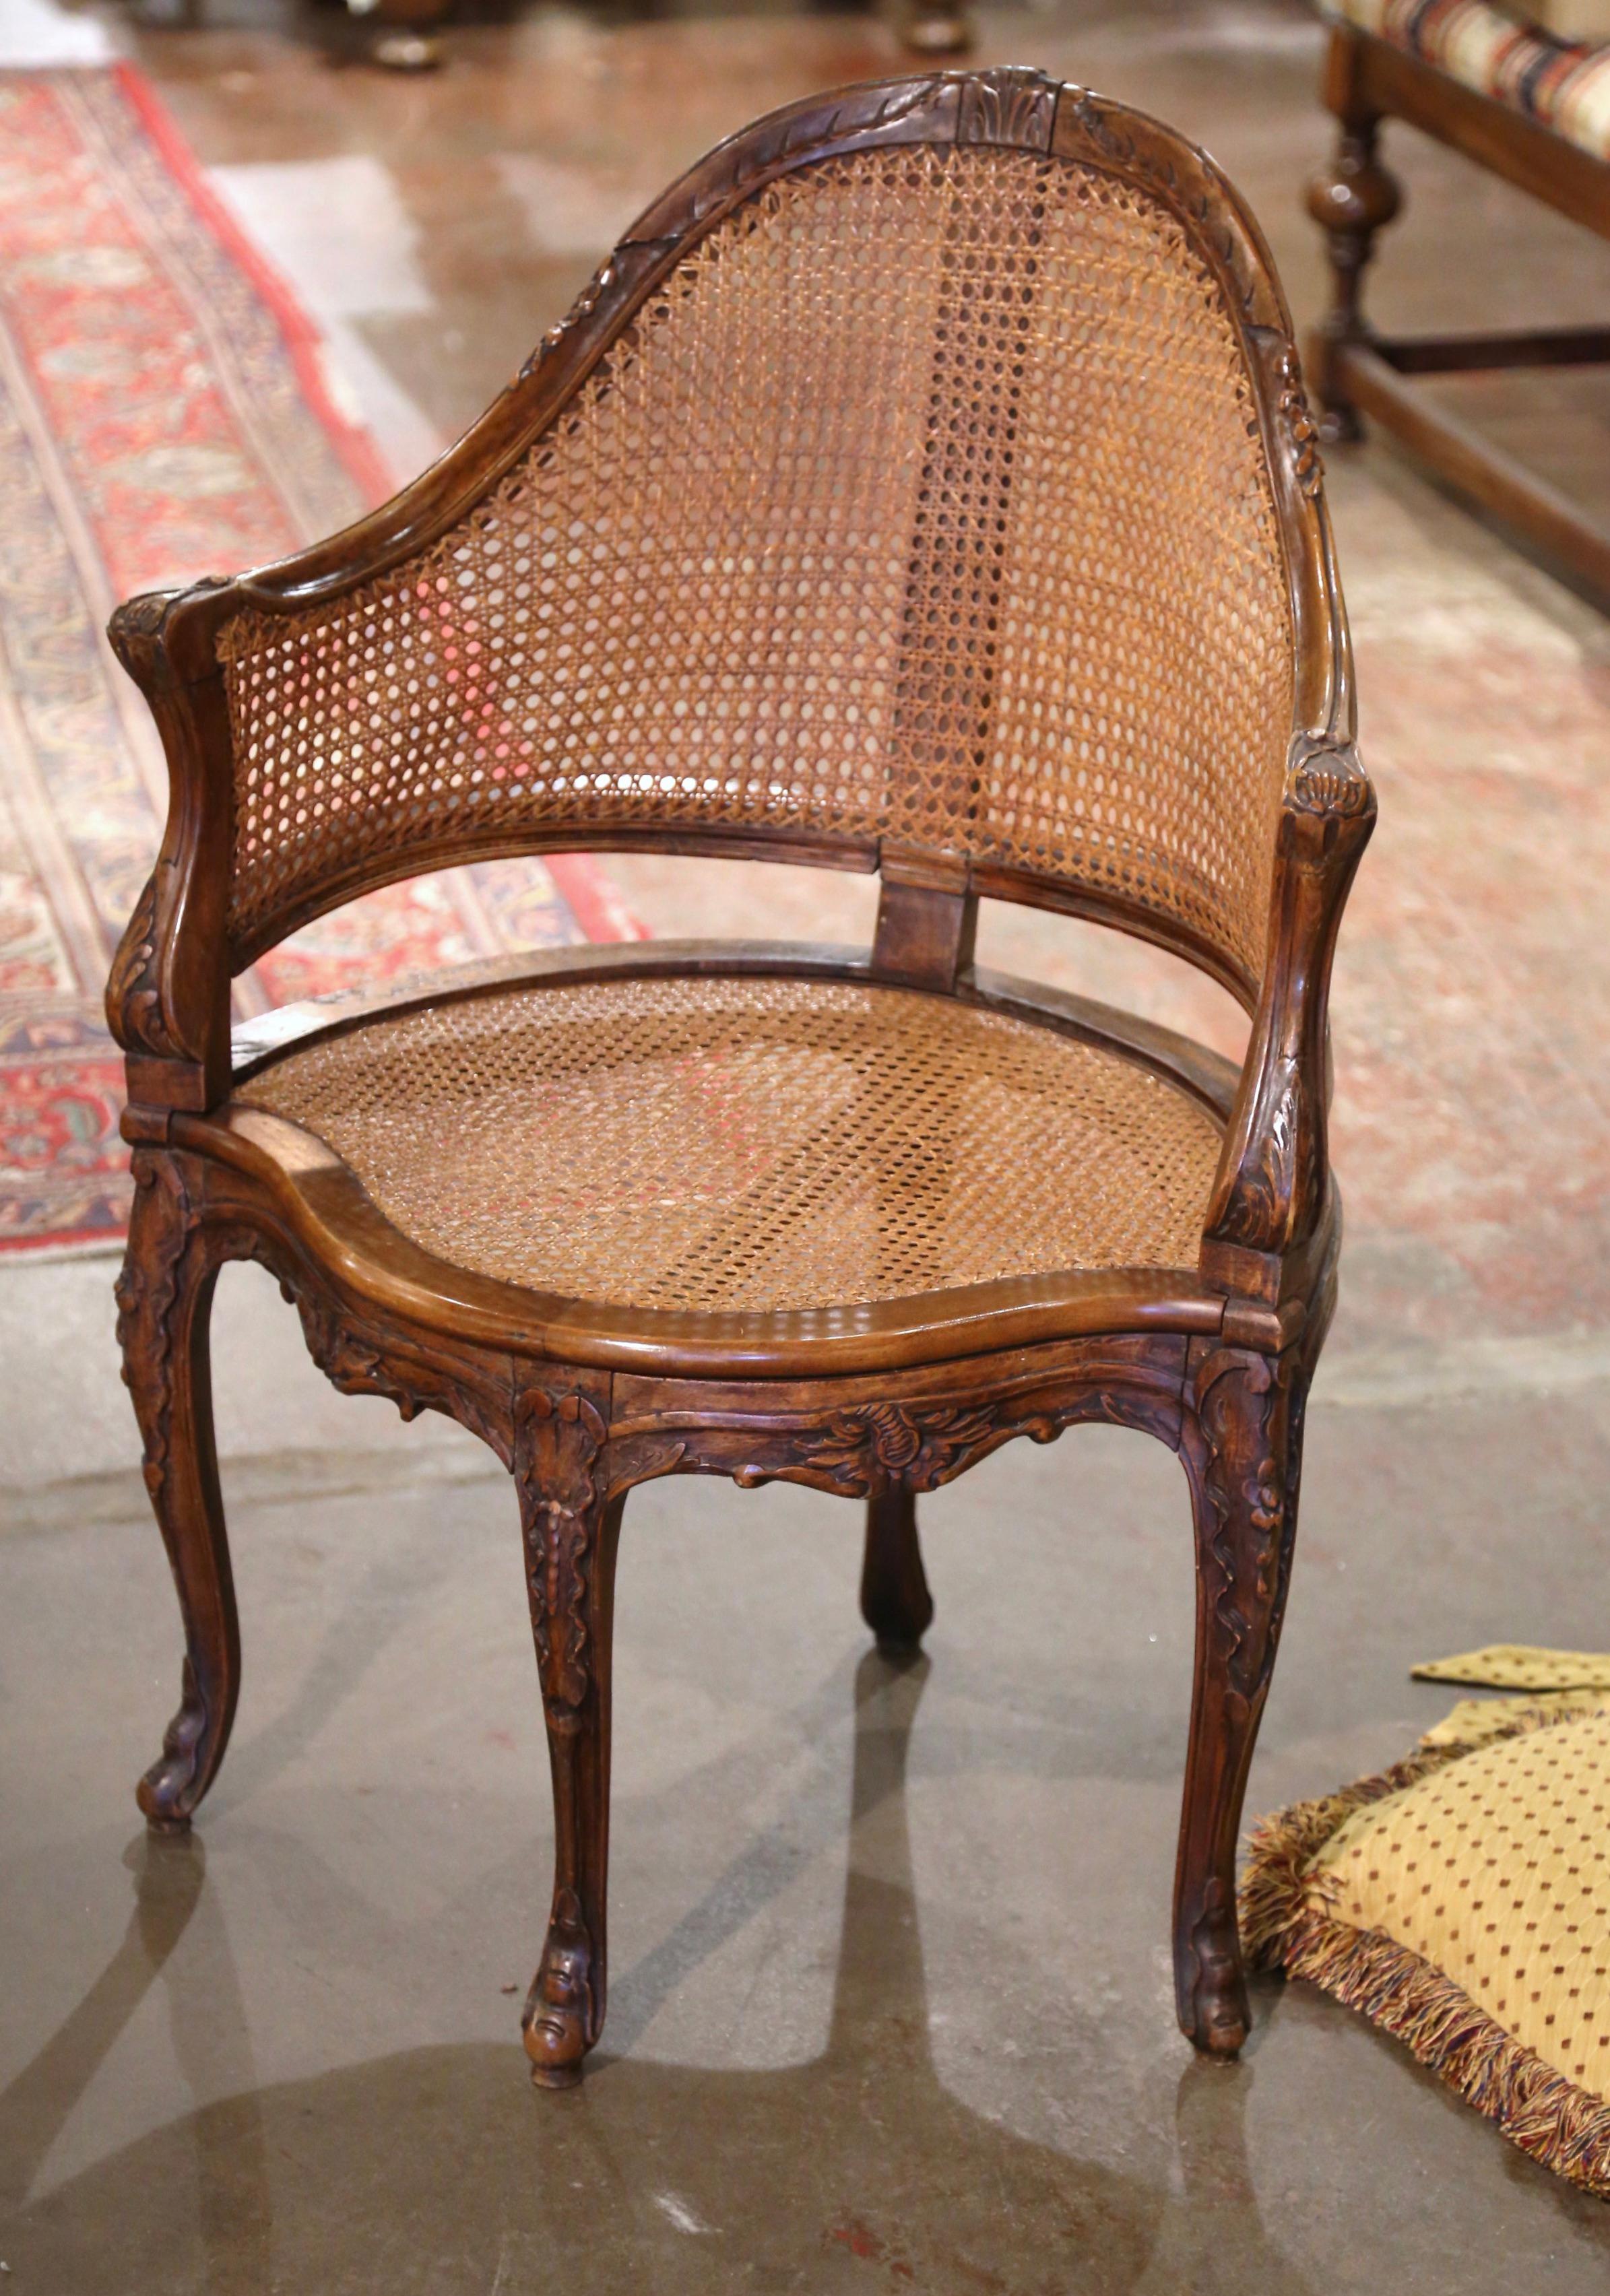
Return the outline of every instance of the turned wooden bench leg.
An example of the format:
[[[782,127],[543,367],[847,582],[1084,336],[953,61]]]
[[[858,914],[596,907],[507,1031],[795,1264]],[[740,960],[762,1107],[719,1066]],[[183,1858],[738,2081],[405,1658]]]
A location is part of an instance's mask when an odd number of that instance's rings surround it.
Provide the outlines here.
[[[1376,156],[1380,116],[1363,103],[1355,87],[1355,47],[1343,30],[1334,34],[1324,98],[1341,125],[1333,166],[1312,178],[1306,196],[1309,213],[1326,233],[1332,283],[1331,307],[1308,345],[1309,381],[1327,417],[1327,436],[1355,440],[1362,435],[1360,418],[1348,390],[1341,353],[1351,344],[1368,341],[1370,332],[1362,309],[1362,276],[1373,255],[1376,234],[1394,218],[1401,208],[1401,185]]]
[[[1233,2056],[1247,2037],[1249,2011],[1237,1924],[1236,1855],[1245,1785],[1276,1654],[1294,1538],[1306,1365],[1201,1341],[1194,1345],[1182,1451],[1192,1488],[1197,1562],[1195,1667],[1175,1890],[1174,1950],[1178,2015],[1182,2030],[1199,2050]]]
[[[965,0],[905,0],[899,37],[907,48],[916,53],[932,56],[954,56],[966,53],[973,45],[974,35]]]
[[[933,1618],[934,1607],[925,1576],[917,1534],[915,1495],[900,1485],[891,1484],[868,1499],[860,1599],[861,1612],[882,1650],[896,1654],[915,1650]]]
[[[124,1266],[117,1285],[123,1368],[144,1441],[144,1475],[175,1578],[185,1638],[180,1706],[165,1733],[161,1756],[139,1782],[136,1800],[156,1831],[184,1831],[218,1771],[230,1734],[239,1693],[241,1656],[238,1619],[215,1450],[209,1354],[209,1312],[220,1259],[200,1224],[186,1166],[168,1154],[142,1149],[135,1157],[136,1190]]]
[[[550,2088],[573,2086],[603,2027],[606,1989],[606,1911],[610,1771],[610,1674],[615,1561],[625,1496],[607,1501],[593,1473],[606,1432],[602,1414],[584,1393],[553,1395],[537,1390],[522,1397],[517,1413],[515,1467],[521,1501],[528,1589],[546,1726],[554,1807],[554,1884],[546,1939],[522,2020],[533,2082]]]

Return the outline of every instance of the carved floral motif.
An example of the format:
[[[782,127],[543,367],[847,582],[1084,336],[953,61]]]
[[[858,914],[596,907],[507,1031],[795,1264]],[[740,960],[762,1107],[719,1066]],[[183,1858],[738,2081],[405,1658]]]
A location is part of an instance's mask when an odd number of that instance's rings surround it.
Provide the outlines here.
[[[818,1424],[783,1416],[768,1426],[747,1409],[726,1425],[717,1417],[693,1430],[679,1423],[678,1464],[730,1474],[740,1486],[752,1488],[772,1480],[793,1480],[851,1497],[875,1496],[891,1488],[924,1492],[948,1482],[991,1451],[1018,1436],[1048,1443],[1076,1422],[1094,1420],[1146,1428],[1171,1444],[1178,1439],[1178,1342],[1164,1341],[1154,1362],[1101,1359],[993,1398],[865,1403],[830,1411]]]
[[[1288,771],[1285,803],[1294,810],[1356,820],[1368,810],[1371,798],[1371,784],[1350,743],[1317,743],[1302,750]]]
[[[210,575],[185,586],[137,594],[118,606],[108,626],[108,638],[119,660],[149,695],[158,668],[158,660],[174,610],[203,594],[230,586],[226,578]]]
[[[884,1482],[901,1482],[915,1489],[930,1489],[960,1470],[969,1456],[997,1431],[997,1414],[988,1406],[914,1407],[879,1402],[834,1414],[826,1430],[809,1445],[809,1464],[819,1471],[843,1480],[857,1492],[869,1490]]]
[[[105,1002],[109,1021],[117,1040],[127,1050],[170,1056],[178,1052],[163,1013],[156,934],[157,881],[154,873],[144,886],[113,959]]]
[[[177,587],[137,594],[123,602],[117,609],[109,626],[109,636],[119,660],[134,673],[136,654],[149,654],[160,638],[167,618],[176,601],[186,594]]]
[[[591,1399],[577,1391],[556,1395],[532,1388],[520,1397],[516,1413],[516,1464],[526,1539],[530,1616],[550,1727],[573,1726],[591,1685],[587,1603],[601,1505],[593,1470],[608,1435],[605,1423]]]
[[[1277,1250],[1282,1247],[1292,1205],[1301,1198],[1302,1131],[1302,1086],[1298,1062],[1287,1056],[1277,1062],[1264,1093],[1253,1146],[1236,1172],[1229,1199],[1212,1231],[1216,1238],[1259,1250]]]
[[[344,1393],[376,1395],[392,1402],[406,1423],[431,1408],[452,1417],[489,1445],[506,1466],[512,1456],[505,1412],[497,1409],[494,1381],[486,1366],[420,1332],[403,1332],[362,1318],[354,1308],[313,1284],[287,1253],[259,1236],[241,1254],[257,1259],[279,1278],[283,1295],[297,1307],[310,1356],[332,1383]]]
[[[144,1442],[143,1475],[153,1501],[161,1496],[168,1472],[174,1397],[172,1369],[173,1316],[179,1300],[183,1261],[197,1223],[182,1170],[171,1158],[137,1152],[132,1163],[136,1195],[125,1259],[113,1288],[118,1307],[117,1337],[122,1357],[121,1375],[135,1401]]]
[[[563,317],[546,332],[535,351],[522,370],[521,380],[525,380],[555,352],[570,333],[596,310],[607,291],[615,283],[619,275],[618,256],[613,254],[600,266]]]
[[[1301,492],[1311,501],[1318,496],[1323,485],[1323,463],[1318,444],[1319,433],[1310,409],[1296,350],[1288,343],[1281,356],[1278,370],[1280,390],[1277,413],[1290,442],[1294,474]]]
[[[1213,1613],[1220,1633],[1215,1652],[1244,1713],[1257,1705],[1272,1669],[1278,1624],[1277,1599],[1283,1584],[1283,1533],[1286,1525],[1283,1386],[1270,1360],[1251,1350],[1225,1349],[1209,1353],[1196,1373],[1195,1397],[1198,1422],[1207,1446],[1203,1485],[1212,1521],[1203,1542],[1203,1560],[1213,1566]]]

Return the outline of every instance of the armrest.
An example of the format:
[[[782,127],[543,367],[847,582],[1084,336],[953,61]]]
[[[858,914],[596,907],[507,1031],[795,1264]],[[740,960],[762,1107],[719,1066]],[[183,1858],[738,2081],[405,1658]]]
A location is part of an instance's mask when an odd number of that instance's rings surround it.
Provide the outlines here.
[[[105,1001],[109,1026],[127,1055],[130,1102],[161,1108],[207,1109],[227,1090],[230,1070],[227,920],[234,808],[229,722],[215,641],[233,594],[231,584],[209,580],[189,588],[137,595],[116,610],[108,630],[113,650],[146,699],[161,736],[169,774],[169,808],[159,857],[113,960]]]
[[[1278,1304],[1304,1251],[1327,1222],[1331,1195],[1326,1120],[1329,1094],[1328,989],[1337,931],[1355,869],[1376,824],[1376,795],[1349,740],[1302,734],[1292,744],[1275,841],[1268,953],[1261,990],[1205,1226],[1200,1272],[1214,1288]]]
[[[457,445],[390,501],[362,520],[277,563],[218,580],[135,596],[116,610],[108,629],[114,653],[143,693],[160,730],[169,773],[169,809],[160,856],[112,963],[105,1003],[110,1029],[127,1056],[130,1103],[149,1111],[206,1111],[229,1090],[229,1004],[234,957],[229,924],[235,813],[232,734],[218,639],[226,621],[248,608],[289,617],[341,598],[431,545],[480,502],[559,412],[678,253],[678,242],[624,242],[513,383]]]

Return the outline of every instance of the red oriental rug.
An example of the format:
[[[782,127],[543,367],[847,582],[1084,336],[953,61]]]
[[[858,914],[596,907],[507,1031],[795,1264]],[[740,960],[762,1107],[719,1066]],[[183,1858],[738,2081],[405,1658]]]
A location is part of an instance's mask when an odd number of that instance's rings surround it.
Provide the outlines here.
[[[134,591],[267,562],[349,521],[392,490],[374,444],[336,411],[313,326],[209,190],[197,163],[141,76],[119,69],[0,74],[0,1253],[108,1246],[122,1234],[129,1185],[118,1129],[122,1071],[100,1009],[109,958],[155,857],[166,807],[166,770],[142,701],[113,660],[103,633],[113,604]],[[358,981],[376,985],[505,950],[635,936],[638,930],[593,864],[576,858],[452,870],[371,894],[296,935],[236,984],[241,1015]]]

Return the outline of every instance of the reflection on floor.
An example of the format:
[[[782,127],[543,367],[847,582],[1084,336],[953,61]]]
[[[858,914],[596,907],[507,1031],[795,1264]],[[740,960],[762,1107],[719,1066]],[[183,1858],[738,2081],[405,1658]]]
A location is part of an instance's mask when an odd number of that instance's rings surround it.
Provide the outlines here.
[[[532,2092],[516,2027],[546,1910],[546,1782],[511,1495],[502,1482],[235,1510],[247,1674],[235,1747],[191,1841],[148,1842],[128,1794],[170,1704],[176,1653],[171,1589],[147,1528],[56,1529],[0,1542],[0,1613],[8,1622],[4,1849],[0,2003],[0,2251],[20,2289],[103,2292],[703,2290],[1314,2291],[1598,2292],[1610,2260],[1610,2213],[1531,2166],[1392,2046],[1307,1988],[1259,1985],[1253,2041],[1238,2070],[1195,2066],[1173,2027],[1166,1935],[1192,1612],[1186,1492],[1176,1463],[1146,1438],[1086,1428],[1052,1447],[1013,1446],[922,1505],[938,1614],[925,1664],[902,1676],[868,1654],[854,1612],[858,1510],[818,1493],[669,1480],[633,1495],[621,1551],[610,2022],[579,2093]],[[1252,1794],[1261,1808],[1382,1766],[1449,1700],[1406,1674],[1424,1649],[1545,1635],[1577,1615],[1610,1471],[1610,1410],[1583,1398],[1314,1412],[1298,1580]]]
[[[709,2243],[732,2246],[734,2195],[765,2188],[768,2204],[751,2227],[749,2284],[778,2287],[854,2281],[853,2259],[922,2285],[957,2261],[982,2267],[1015,2243],[1087,2284],[1131,2288],[1161,2247],[1176,2261],[1211,2267],[1216,2252],[1267,2291],[1302,2286],[1261,2230],[1246,2156],[1244,2117],[1251,2077],[1187,2062],[1175,2095],[1181,2191],[1176,2202],[1136,2176],[1020,2135],[946,2086],[934,2062],[904,1801],[908,1737],[929,1662],[901,1672],[868,1650],[855,1667],[852,1824],[865,1859],[849,1868],[826,2046],[807,2062],[764,2071],[618,2061],[581,2107],[510,2108],[512,2054],[488,2043],[440,2044],[221,2101],[161,2128],[55,2193],[42,2253],[85,2290],[103,2284],[95,2228],[119,2224],[117,2285],[160,2286],[187,2240],[141,2199],[198,2177],[193,2268],[231,2286],[426,2284],[416,2261],[464,2210],[461,2247],[479,2246],[498,2287],[541,2265],[548,2273],[653,2272],[655,2286],[709,2286]],[[84,2079],[93,2075],[183,1939],[212,1981],[173,1992],[173,2050],[196,2087],[212,2086],[219,2024],[244,2008],[200,1839],[137,1841],[129,1856],[136,1901],[127,1933],[91,1991],[5,2101],[16,2161],[37,2171]],[[276,2168],[290,2152],[304,2165],[292,2225],[276,2202]],[[350,2149],[378,2135],[393,2169],[376,2190],[376,2160]],[[40,2275],[28,2226],[19,2247],[23,2278]],[[941,2163],[947,2190],[936,2212],[926,2188]],[[346,2200],[361,2182],[369,2204],[354,2213]],[[533,2137],[543,2148],[542,2177],[531,2178]],[[399,2248],[416,2259],[411,2276],[395,2268]]]
[[[508,1495],[467,1439],[327,1393],[261,1272],[229,1270],[220,1294],[219,1399],[248,1649],[237,1746],[192,1843],[147,1844],[127,1792],[173,1702],[177,1628],[116,1375],[106,1266],[76,1263],[0,1276],[12,1535],[0,1543],[4,1676],[0,1988],[0,2254],[19,2290],[655,2290],[1491,2291],[1603,2287],[1610,2218],[1525,2164],[1391,2046],[1301,1988],[1261,1992],[1255,2043],[1236,2071],[1195,2067],[1172,2029],[1164,1943],[1190,1626],[1185,1492],[1162,1451],[1105,1430],[1008,1450],[924,1508],[940,1613],[925,1675],[865,1660],[853,1620],[855,1513],[811,1493],[666,1484],[633,1499],[622,1568],[613,1996],[604,2054],[578,2095],[534,2098],[513,2035],[546,1893],[546,1772]],[[1440,1703],[1403,1678],[1415,1655],[1499,1639],[1580,1643],[1610,1482],[1610,1201],[1605,1074],[1610,627],[1372,446],[1330,471],[1384,824],[1361,879],[1337,986],[1337,1146],[1351,1219],[1344,1306],[1315,1398],[1301,1558],[1252,1804],[1317,1791],[1394,1758]],[[406,471],[476,414],[563,307],[640,202],[720,133],[807,89],[901,68],[893,32],[874,15],[522,6],[454,31],[452,66],[428,82],[331,67],[324,12],[281,0],[207,0],[200,29],[144,29],[120,6],[12,0],[0,40],[131,52],[157,80],[218,184],[327,326],[334,369]],[[1319,37],[1299,0],[1064,0],[1047,10],[982,12],[982,61],[1032,61],[1139,101],[1205,138],[1253,197],[1302,318],[1321,291],[1299,188],[1327,132],[1313,98]],[[1404,134],[1409,216],[1383,256],[1376,308],[1393,327],[1610,319],[1610,251]],[[866,937],[867,883],[743,865],[634,862],[619,874],[659,931]],[[986,921],[986,960],[1125,999],[1233,1045],[1236,1024],[1214,993],[1066,924],[1006,914]],[[1487,390],[1482,418],[1579,494],[1610,493],[1604,385],[1573,377],[1569,408],[1508,377]]]

